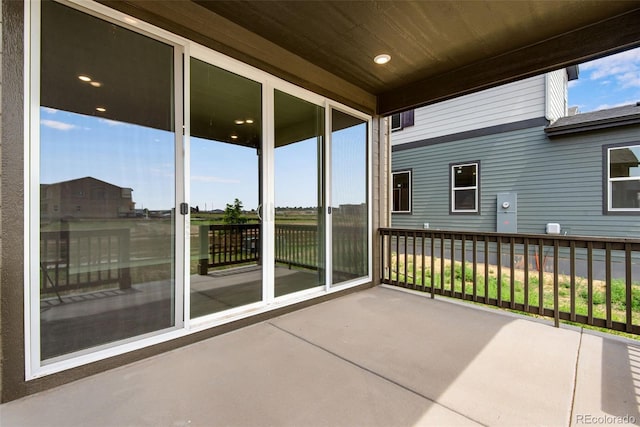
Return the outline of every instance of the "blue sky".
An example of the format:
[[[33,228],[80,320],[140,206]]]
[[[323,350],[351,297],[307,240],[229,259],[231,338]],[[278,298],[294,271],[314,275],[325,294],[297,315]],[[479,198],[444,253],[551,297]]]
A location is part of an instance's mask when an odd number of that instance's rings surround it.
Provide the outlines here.
[[[579,79],[569,83],[569,106],[578,106],[581,113],[610,108],[624,105],[633,104],[640,101],[640,47],[617,54],[581,64],[579,68]]]
[[[133,189],[133,199],[138,209],[164,210],[175,206],[175,167],[174,136],[171,132],[43,107],[41,111],[40,183],[49,184],[90,176],[115,185]],[[258,208],[258,157],[255,149],[196,138],[191,139],[191,206],[198,206],[201,210],[223,209],[237,198],[242,201],[246,210]],[[317,206],[317,154],[316,141],[312,139],[277,148],[275,158],[276,206],[303,207]],[[366,197],[366,169],[364,147],[366,128],[365,124],[334,133],[334,172],[335,180],[333,205],[364,202]]]

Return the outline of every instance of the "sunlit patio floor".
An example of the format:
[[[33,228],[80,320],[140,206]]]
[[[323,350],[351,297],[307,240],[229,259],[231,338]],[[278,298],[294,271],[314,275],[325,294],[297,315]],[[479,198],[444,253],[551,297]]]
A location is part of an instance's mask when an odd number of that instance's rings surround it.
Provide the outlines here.
[[[595,424],[618,425],[630,420],[640,425],[640,346],[636,342],[589,332],[573,327],[554,328],[546,322],[388,288],[378,287],[352,294],[285,315],[0,406],[1,426],[302,426],[523,425],[563,426]]]

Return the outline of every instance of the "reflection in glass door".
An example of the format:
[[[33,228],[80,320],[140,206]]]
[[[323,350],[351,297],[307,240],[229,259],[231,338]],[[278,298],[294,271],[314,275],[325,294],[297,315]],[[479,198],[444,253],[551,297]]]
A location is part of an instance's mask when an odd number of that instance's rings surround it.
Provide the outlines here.
[[[324,108],[276,90],[274,94],[275,151],[274,156],[275,169],[274,173],[275,189],[275,286],[274,293],[276,297],[295,292],[323,285],[325,281],[325,245],[323,165],[324,159]]]
[[[190,155],[190,316],[194,318],[257,302],[262,300],[261,225],[261,187],[260,180],[262,139],[261,132],[261,84],[196,59],[190,58],[190,118],[191,122]]]
[[[331,145],[332,227],[332,245],[331,249],[332,263],[332,286],[346,281],[368,276],[368,198],[367,145],[368,137],[367,122],[334,109],[331,113],[332,140]]]
[[[34,276],[39,278],[37,288],[40,346],[38,355],[45,364],[89,348],[110,346],[117,342],[161,331],[181,323],[180,303],[176,301],[175,261],[175,151],[180,137],[175,134],[174,73],[173,65],[176,55],[174,47],[54,2],[42,2],[41,19],[39,186],[39,259]]]

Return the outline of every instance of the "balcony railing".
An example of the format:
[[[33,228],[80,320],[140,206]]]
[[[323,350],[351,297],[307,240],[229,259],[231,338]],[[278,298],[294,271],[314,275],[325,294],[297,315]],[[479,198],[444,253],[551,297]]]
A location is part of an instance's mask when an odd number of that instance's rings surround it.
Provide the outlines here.
[[[200,252],[201,256],[198,267],[198,273],[205,276],[211,268],[256,262],[260,260],[261,228],[260,224],[241,224],[219,225],[200,225]],[[324,268],[324,236],[317,225],[275,224],[275,262],[289,266],[315,270]],[[332,242],[333,272],[335,280],[347,280],[365,275],[367,266],[367,239],[366,228],[358,225],[334,225]]]
[[[445,296],[553,318],[557,327],[561,320],[640,335],[640,239],[513,234],[384,228],[380,231],[382,261],[381,282],[387,284]]]
[[[130,260],[130,229],[107,229],[103,230],[85,230],[40,232],[40,252],[41,294],[48,294],[56,293],[60,299],[60,292],[64,291],[101,286],[111,284],[117,284],[121,290],[131,288]]]

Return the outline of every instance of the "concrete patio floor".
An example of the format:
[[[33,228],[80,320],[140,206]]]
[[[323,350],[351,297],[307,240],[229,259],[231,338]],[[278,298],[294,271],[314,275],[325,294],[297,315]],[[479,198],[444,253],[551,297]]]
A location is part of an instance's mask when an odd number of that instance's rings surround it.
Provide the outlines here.
[[[559,426],[640,424],[640,346],[637,342],[597,334],[570,327],[555,328],[545,322],[378,286],[317,305],[9,403],[0,406],[0,423],[3,427],[24,426],[374,426],[452,425]]]

